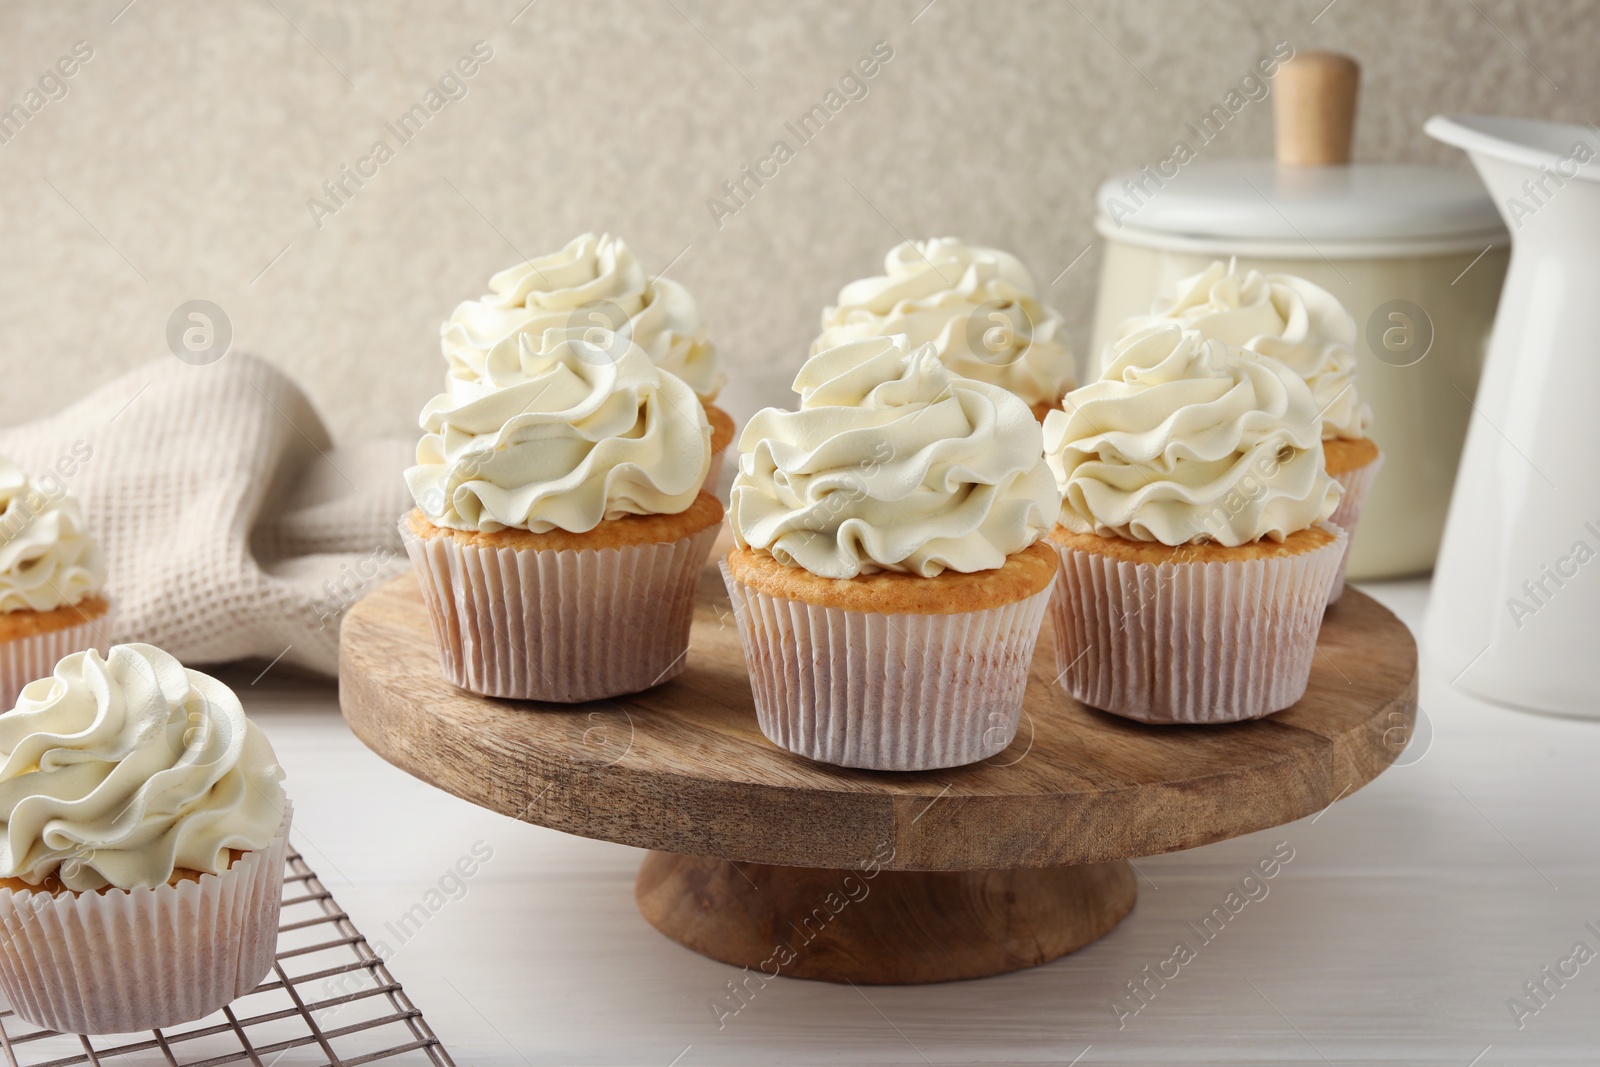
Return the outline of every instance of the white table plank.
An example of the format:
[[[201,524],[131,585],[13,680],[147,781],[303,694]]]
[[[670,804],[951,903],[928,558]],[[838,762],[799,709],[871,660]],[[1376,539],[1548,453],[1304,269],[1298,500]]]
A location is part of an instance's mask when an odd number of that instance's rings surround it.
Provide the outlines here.
[[[853,989],[784,979],[770,982],[719,1029],[709,1005],[737,973],[656,935],[633,908],[632,882],[639,851],[515,823],[426,787],[370,754],[342,725],[332,686],[228,673],[279,750],[296,804],[298,843],[368,935],[393,950],[392,968],[461,1064],[704,1064],[1068,1064],[1115,1064],[1362,1063],[1592,1064],[1600,1054],[1600,959],[1582,968],[1518,1029],[1506,1002],[1581,940],[1600,953],[1600,869],[1600,724],[1521,714],[1480,704],[1448,689],[1447,679],[1463,665],[1426,665],[1421,702],[1433,730],[1427,752],[1314,818],[1229,842],[1142,861],[1141,897],[1135,912],[1107,938],[1048,967],[992,979],[933,987]],[[1279,841],[1294,849],[1294,859],[1208,943],[1192,930]],[[1182,939],[1196,956],[1120,1026],[1113,1004],[1146,966],[1156,969]],[[1427,585],[1413,582],[1370,587],[1417,629]],[[460,884],[448,872],[478,844],[493,855]]]

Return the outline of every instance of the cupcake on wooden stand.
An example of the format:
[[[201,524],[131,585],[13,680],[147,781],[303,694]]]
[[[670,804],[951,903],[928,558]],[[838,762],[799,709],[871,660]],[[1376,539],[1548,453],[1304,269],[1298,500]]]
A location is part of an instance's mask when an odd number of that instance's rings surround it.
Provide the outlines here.
[[[103,634],[108,605],[102,594],[106,576],[103,555],[87,530],[80,502],[62,487],[28,477],[8,459],[0,455],[0,708],[10,707],[25,684],[49,673],[53,665],[67,654],[93,647],[105,649]]]
[[[1354,538],[1364,502],[1382,464],[1382,453],[1367,433],[1371,420],[1371,409],[1361,402],[1357,388],[1356,323],[1340,301],[1327,291],[1302,278],[1286,274],[1265,274],[1216,261],[1203,271],[1179,282],[1174,302],[1151,316],[1131,319],[1119,326],[1119,337],[1167,321],[1199,332],[1204,337],[1278,360],[1302,378],[1311,391],[1320,415],[1325,467],[1344,489],[1340,504],[1329,520]],[[1348,545],[1328,602],[1335,602],[1343,592]]]
[[[1051,611],[1062,683],[1073,697],[1089,706],[1148,723],[1220,723],[1256,718],[1284,709],[1304,695],[1324,609],[1347,543],[1346,532],[1328,522],[1341,492],[1324,468],[1318,406],[1305,382],[1279,361],[1224,345],[1173,323],[1148,325],[1114,343],[1101,379],[1072,392],[1044,425],[1046,457],[1064,497],[1050,540],[1061,556],[1064,574]]]
[[[824,310],[821,332],[811,345],[812,354],[852,341],[878,336],[905,335],[913,349],[930,343],[950,373],[998,386],[1022,398],[1040,421],[1075,384],[1073,360],[1067,348],[1062,316],[1040,300],[1032,275],[1015,256],[1001,250],[971,245],[949,237],[905,242],[892,249],[885,258],[884,275],[852,281],[839,292],[837,304]]]
[[[703,486],[711,459],[709,422],[698,397],[684,381],[661,369],[626,335],[595,329],[550,329],[494,348],[477,378],[460,378],[423,408],[416,464],[405,473],[417,506],[401,523],[401,533],[419,577],[447,679],[457,686],[488,696],[571,703],[641,691],[675,677],[685,666],[696,582],[720,527],[724,508]]]
[[[942,364],[934,346],[913,347],[902,337],[864,339],[821,351],[805,362],[793,384],[801,399],[798,411],[762,410],[746,426],[729,508],[736,545],[722,563],[751,678],[758,720],[764,735],[785,749],[819,762],[880,770],[922,770],[974,763],[1004,750],[1015,736],[1032,657],[1058,566],[1054,552],[1041,543],[1061,500],[1041,454],[1041,429],[1023,400],[999,386],[957,377]]]
[[[736,427],[730,414],[713,403],[727,379],[694,298],[685,287],[667,277],[651,277],[621,238],[587,233],[573,239],[562,250],[512,266],[490,277],[488,295],[460,303],[441,328],[441,343],[452,380],[475,381],[483,377],[492,352],[509,349],[513,357],[524,335],[536,344],[547,328],[597,329],[621,334],[636,343],[658,367],[683,380],[699,396],[711,427],[711,462],[704,487],[715,493],[725,452],[732,443]]]

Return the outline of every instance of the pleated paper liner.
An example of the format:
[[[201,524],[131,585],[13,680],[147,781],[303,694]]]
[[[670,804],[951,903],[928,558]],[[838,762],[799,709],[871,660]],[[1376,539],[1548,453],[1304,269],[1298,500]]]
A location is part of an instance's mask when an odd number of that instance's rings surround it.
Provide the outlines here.
[[[0,890],[0,989],[17,1015],[38,1026],[66,1033],[120,1033],[172,1026],[207,1015],[253,990],[273,966],[292,806],[286,803],[284,819],[268,847],[247,853],[224,872],[153,888],[80,893]]]
[[[570,703],[638,692],[671,679],[685,668],[697,578],[721,526],[716,523],[677,541],[584,551],[476,547],[447,536],[421,538],[402,520],[399,528],[417,572],[446,677],[454,685],[486,696]]]
[[[31,681],[50,676],[60,659],[69,654],[95,648],[103,655],[109,650],[102,636],[107,613],[96,618],[61,629],[0,642],[0,712],[13,708],[22,689]]]
[[[1350,548],[1353,543],[1363,506],[1385,457],[1380,453],[1377,458],[1364,465],[1334,476],[1343,488],[1344,492],[1340,502],[1328,521],[1346,531],[1349,537],[1345,552],[1340,561],[1334,585],[1328,601],[1330,605],[1336,602],[1343,593]]]
[[[1148,723],[1220,723],[1258,718],[1286,708],[1304,696],[1327,598],[1348,542],[1344,530],[1323,523],[1336,534],[1334,541],[1291,557],[1154,563],[1123,560],[1051,541],[1063,560],[1060,587],[1051,607],[1060,682],[1080,703]]]
[[[910,771],[960,766],[983,760],[1007,748],[1016,734],[1031,661],[1055,579],[1045,590],[1014,603],[973,612],[950,614],[882,614],[819,606],[771,596],[735,579],[725,560],[721,563],[746,657],[759,726],[766,737],[787,750],[819,762],[866,769]]]

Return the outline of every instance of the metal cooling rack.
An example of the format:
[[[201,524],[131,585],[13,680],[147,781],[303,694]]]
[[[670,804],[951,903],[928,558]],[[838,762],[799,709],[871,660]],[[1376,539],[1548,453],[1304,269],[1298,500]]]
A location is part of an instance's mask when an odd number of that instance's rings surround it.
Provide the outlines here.
[[[277,955],[272,973],[260,986],[213,1015],[180,1027],[143,1034],[84,1036],[37,1029],[6,1008],[0,1011],[0,1048],[9,1067],[63,1067],[81,1065],[150,1063],[176,1067],[209,1067],[244,1062],[257,1067],[349,1067],[402,1056],[397,1062],[454,1067],[452,1059],[380,959],[297,851],[291,847],[288,858]]]

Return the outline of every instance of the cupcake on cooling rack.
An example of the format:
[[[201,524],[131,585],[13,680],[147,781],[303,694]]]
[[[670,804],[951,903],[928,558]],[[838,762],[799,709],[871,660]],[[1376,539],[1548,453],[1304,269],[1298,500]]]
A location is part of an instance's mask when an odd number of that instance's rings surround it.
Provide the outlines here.
[[[1150,723],[1214,723],[1256,718],[1287,708],[1304,694],[1323,612],[1348,538],[1328,521],[1341,492],[1324,468],[1318,407],[1307,384],[1281,362],[1226,346],[1173,324],[1155,324],[1117,340],[1099,380],[1074,391],[1044,423],[1045,454],[1064,496],[1058,524],[1049,536],[1063,563],[1062,585],[1052,608],[1061,682],[1076,699],[1093,707]]]
[[[106,569],[101,552],[87,532],[80,503],[59,484],[28,478],[10,460],[0,456],[0,707],[9,707],[24,684],[44,674],[65,654],[92,647],[105,648],[103,622],[109,606],[101,594]]]
[[[1199,331],[1205,337],[1277,359],[1299,375],[1309,387],[1319,409],[1326,469],[1343,487],[1341,502],[1329,521],[1345,529],[1353,541],[1364,502],[1382,463],[1382,454],[1367,433],[1371,420],[1371,408],[1361,403],[1356,386],[1356,325],[1351,315],[1333,295],[1303,278],[1285,274],[1265,274],[1216,261],[1203,271],[1178,283],[1176,300],[1155,315],[1128,320],[1118,332],[1125,334],[1163,320]],[[1329,602],[1342,595],[1348,545]]]
[[[1075,384],[1072,358],[1066,347],[1062,316],[1040,300],[1032,276],[1017,258],[1003,251],[966,244],[953,237],[900,243],[886,255],[884,275],[854,281],[840,291],[837,304],[823,312],[822,331],[811,346],[812,355],[841,344],[870,337],[904,334],[913,348],[931,343],[949,372],[1006,389],[1024,400],[1040,421]]]
[[[492,353],[508,351],[512,359],[523,342],[536,349],[545,330],[553,328],[595,329],[619,333],[636,343],[658,367],[684,380],[703,403],[713,433],[706,489],[716,491],[724,453],[734,439],[735,425],[732,416],[712,403],[727,380],[696,303],[687,289],[670,279],[650,276],[624,241],[607,234],[578,236],[559,251],[508,268],[490,278],[488,295],[459,304],[440,331],[451,380],[481,381]]]
[[[0,717],[0,989],[15,1012],[36,1025],[69,1033],[121,1033],[168,1026],[202,1017],[255,988],[273,965],[291,811],[273,750],[230,688],[150,645],[129,644],[69,654],[46,676],[28,683],[14,708]]]
[[[1015,735],[1035,644],[1058,567],[1054,553],[1039,541],[1054,519],[1060,499],[1041,454],[1041,429],[1022,400],[999,386],[958,377],[946,370],[932,345],[913,349],[904,337],[865,339],[822,351],[805,363],[795,381],[799,411],[761,410],[745,428],[730,508],[736,544],[722,565],[746,655],[760,728],[772,742],[810,759],[846,766],[890,770],[918,770],[969,764],[1004,750]]]
[[[495,348],[474,379],[462,379],[423,408],[417,463],[405,473],[417,506],[401,523],[401,534],[416,565],[447,678],[459,687],[490,696],[571,703],[637,692],[675,677],[685,666],[696,581],[721,524],[723,506],[703,486],[710,462],[710,425],[691,386],[658,366],[628,336],[595,329],[551,329],[538,338]]]

